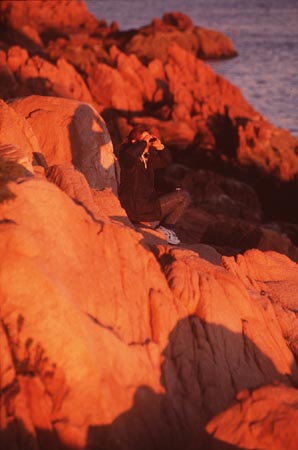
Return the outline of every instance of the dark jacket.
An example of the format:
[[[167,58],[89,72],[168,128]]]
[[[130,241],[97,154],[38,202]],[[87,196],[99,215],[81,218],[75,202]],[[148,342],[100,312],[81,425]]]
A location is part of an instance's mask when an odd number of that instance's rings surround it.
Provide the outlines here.
[[[154,182],[154,170],[167,166],[171,160],[166,150],[158,151],[151,147],[149,150],[149,154],[146,168],[144,163],[139,159],[146,147],[146,141],[137,141],[134,143],[125,143],[121,145],[119,155],[119,160],[121,172],[120,177],[119,197],[122,207],[126,210],[127,214],[131,221],[135,222],[142,221],[157,221],[161,219],[161,214],[160,205],[158,199],[158,194],[155,189]]]

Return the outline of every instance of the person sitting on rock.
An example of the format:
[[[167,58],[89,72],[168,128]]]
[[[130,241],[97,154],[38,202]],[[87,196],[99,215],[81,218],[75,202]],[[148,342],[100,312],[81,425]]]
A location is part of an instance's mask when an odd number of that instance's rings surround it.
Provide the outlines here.
[[[173,228],[191,202],[190,196],[187,191],[180,189],[174,191],[163,195],[159,195],[155,188],[155,170],[165,167],[171,162],[170,158],[159,138],[151,134],[146,127],[140,125],[133,128],[127,137],[127,141],[122,144],[119,151],[120,177],[119,198],[122,206],[125,210],[132,223],[140,227],[145,226],[162,232],[169,243],[175,245],[181,243]]]

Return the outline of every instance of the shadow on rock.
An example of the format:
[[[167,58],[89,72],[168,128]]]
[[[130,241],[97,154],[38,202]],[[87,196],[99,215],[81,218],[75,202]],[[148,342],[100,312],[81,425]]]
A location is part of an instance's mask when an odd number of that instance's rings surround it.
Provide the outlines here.
[[[265,355],[244,334],[236,334],[221,326],[204,322],[194,315],[179,321],[170,334],[168,343],[162,354],[163,362],[161,366],[160,380],[165,392],[154,392],[150,387],[143,385],[136,388],[131,409],[122,413],[110,424],[89,425],[85,445],[68,446],[60,439],[54,423],[48,422],[49,426],[54,428],[40,429],[29,416],[21,419],[15,415],[6,416],[7,425],[0,432],[2,450],[76,450],[80,449],[97,450],[229,450],[247,448],[220,441],[206,432],[205,427],[210,420],[236,402],[236,393],[245,389],[254,389],[264,385],[285,385],[293,387],[296,369],[293,365],[293,373],[283,374],[279,373],[271,360]],[[266,424],[264,424],[264,439],[266,440]],[[3,404],[7,405],[9,399],[5,398]],[[265,446],[260,442],[261,448],[270,448]]]
[[[170,334],[168,344],[163,353],[164,358],[161,368],[161,382],[165,393],[157,393],[147,386],[140,386],[136,389],[131,409],[118,416],[110,425],[93,425],[89,427],[86,446],[87,450],[190,450],[233,449],[240,448],[214,438],[205,432],[204,427],[210,419],[231,405],[237,392],[244,389],[253,389],[265,384],[280,383],[289,385],[293,383],[291,374],[280,374],[270,359],[265,355],[246,337],[236,334],[221,326],[202,322],[198,317],[191,316],[178,322],[176,327]]]
[[[85,176],[91,188],[102,189],[106,187],[110,187],[114,193],[117,193],[116,168],[116,159],[113,150],[113,145],[106,125],[103,119],[90,105],[83,103],[77,107],[68,128],[70,144],[71,144],[72,161],[73,165],[81,171]]]

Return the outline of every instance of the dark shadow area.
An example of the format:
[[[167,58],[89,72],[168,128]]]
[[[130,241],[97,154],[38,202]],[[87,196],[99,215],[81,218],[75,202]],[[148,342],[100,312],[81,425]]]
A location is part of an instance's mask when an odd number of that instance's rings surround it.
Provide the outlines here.
[[[283,182],[278,180],[273,177],[261,177],[255,179],[252,185],[256,191],[263,206],[264,213],[266,220],[281,220],[291,222],[298,224],[298,209],[295,207],[298,196],[298,181],[297,179],[287,182]]]
[[[118,186],[118,166],[117,159],[114,152],[110,154],[108,149],[102,147],[112,144],[109,132],[105,122],[101,116],[88,104],[82,103],[76,109],[68,126],[68,130],[72,159],[72,163],[79,171],[83,173],[90,187],[96,189],[111,188],[115,195],[117,194]]]
[[[205,244],[210,245],[215,248],[221,248],[228,245],[230,249],[235,249],[231,254],[243,253],[249,249],[258,248],[259,243],[262,236],[262,232],[260,227],[246,224],[247,223],[230,223],[229,221],[217,220],[216,222],[212,223],[208,226],[201,239],[201,242]]]
[[[217,152],[221,155],[225,155],[229,158],[236,158],[237,154],[237,150],[239,146],[239,142],[238,131],[231,119],[228,112],[227,106],[225,110],[225,115],[217,114],[210,116],[207,121],[207,126],[212,133],[215,139],[215,147]]]
[[[53,91],[53,85],[51,81],[47,78],[43,77],[31,77],[27,78],[24,84],[25,84],[27,90],[29,91],[27,95],[32,95],[51,96],[55,96],[59,97],[59,93],[55,91]]]
[[[219,174],[245,183],[254,189],[261,203],[264,215],[263,217],[264,221],[279,220],[298,224],[298,209],[294,207],[298,194],[298,179],[294,179],[290,181],[283,181],[279,179],[277,175],[265,173],[261,168],[253,165],[240,165],[235,158],[226,160],[221,157],[221,153],[214,149],[207,149],[196,140],[193,144],[189,145],[186,150],[172,149],[173,159],[175,163],[183,165],[193,170],[209,170]]]
[[[41,56],[48,60],[48,56],[45,52],[43,48],[27,35],[18,29],[12,28],[8,25],[4,23],[2,18],[2,22],[0,25],[0,41],[5,42],[8,47],[15,45],[21,46],[27,50],[30,56],[37,55]]]
[[[39,166],[43,167],[46,171],[49,167],[45,157],[44,156],[41,152],[34,152],[32,153],[33,157],[32,165],[35,166]]]
[[[9,99],[8,98],[17,96],[19,86],[13,73],[8,66],[4,65],[5,64],[0,64],[0,98],[3,100]],[[1,42],[0,45],[0,50],[2,50],[1,46]]]
[[[166,121],[170,119],[171,111],[169,105],[173,104],[172,96],[167,85],[161,80],[157,80],[157,87],[162,93],[163,100],[152,102],[147,102],[142,110],[129,110],[110,108],[105,108],[101,113],[101,115],[105,121],[108,129],[112,137],[116,156],[119,157],[119,148],[123,140],[119,132],[118,125],[122,118],[126,119],[127,123],[132,126],[136,125],[139,121],[135,122],[134,119],[146,118],[150,117],[162,121]],[[158,135],[158,126],[156,127],[149,125],[148,127]],[[142,124],[147,125],[146,120]]]
[[[259,350],[245,334],[235,334],[222,326],[204,322],[194,315],[179,321],[170,334],[168,343],[162,354],[164,359],[161,366],[160,381],[165,393],[157,393],[147,386],[138,386],[135,391],[132,407],[118,416],[111,424],[93,424],[89,426],[84,450],[224,450],[241,448],[221,441],[206,433],[205,426],[212,418],[235,402],[235,393],[243,389],[254,389],[266,384],[281,383],[296,387],[297,375],[297,368],[293,367],[292,374],[286,375],[278,372],[270,359]],[[35,429],[35,435],[28,431],[20,419],[14,418],[1,432],[1,450],[76,450],[61,443],[55,429],[51,430]],[[10,395],[15,395],[19,392],[18,387]],[[7,399],[3,396],[3,405]],[[259,448],[263,448],[262,441]]]
[[[156,91],[153,98],[153,101],[144,103],[144,111],[150,112],[150,116],[158,119],[162,121],[170,120],[172,113],[172,109],[174,102],[174,98],[169,88],[169,85],[165,81],[160,79],[156,79]]]
[[[195,450],[211,450],[238,449],[242,448],[219,441],[206,433],[204,427],[210,419],[233,403],[234,398],[226,398],[224,386],[220,379],[220,368],[214,368],[214,376],[218,375],[218,379],[209,376],[207,380],[199,386],[200,394],[198,396],[198,386],[192,385],[193,380],[199,384],[204,377],[204,362],[200,365],[200,353],[208,341],[212,347],[212,339],[217,335],[221,341],[222,352],[234,352],[238,349],[243,349],[243,339],[245,343],[245,355],[238,355],[237,369],[231,374],[232,384],[236,391],[246,388],[253,389],[265,384],[270,384],[276,381],[290,385],[294,381],[277,371],[270,359],[266,356],[245,336],[235,334],[221,326],[202,322],[198,317],[191,316],[178,322],[176,328],[169,334],[169,342],[163,353],[164,359],[161,368],[161,383],[165,390],[165,394],[156,393],[149,386],[139,386],[135,392],[132,408],[117,417],[111,424],[100,426],[93,425],[89,427],[86,449],[91,450],[184,450],[188,448]],[[214,392],[210,398],[204,393],[214,384]],[[250,367],[253,373],[247,373]],[[209,371],[213,363],[210,361]],[[190,370],[183,370],[188,366]],[[217,407],[221,402],[221,408]],[[226,344],[230,349],[225,348]]]
[[[113,141],[114,149],[117,159],[119,155],[119,149],[121,144],[123,140],[119,132],[118,125],[119,127],[119,121],[124,118],[130,125],[134,124],[134,118],[148,117],[152,113],[148,113],[145,109],[138,111],[134,110],[134,111],[120,109],[110,108],[106,108],[100,113],[105,122]]]
[[[52,40],[56,40],[60,38],[65,39],[69,41],[69,37],[66,31],[58,30],[55,28],[47,28],[47,29],[43,31],[40,33],[40,37],[44,44],[47,45]]]
[[[115,215],[109,215],[109,218],[112,220],[119,222],[124,225],[129,227],[133,229],[135,229],[135,228],[130,221],[126,215],[121,216]]]
[[[0,446],[1,450],[78,450],[78,448],[62,444],[59,440],[59,438],[55,430],[48,430],[37,428],[34,429],[35,435],[28,430],[21,419],[15,418],[9,422],[8,426],[4,429],[0,429]]]
[[[209,55],[207,56],[199,49],[196,54],[196,57],[204,61],[212,62],[220,60],[223,61],[223,60],[227,60],[235,58],[239,56],[239,52],[235,51],[229,55],[221,55],[219,56],[215,55],[211,56]]]
[[[81,104],[76,110],[73,116],[73,120],[70,124],[68,129],[72,155],[72,164],[76,167],[84,166],[84,160],[86,155],[82,154],[81,148],[82,146],[82,138],[87,142],[91,144],[107,135],[106,131],[106,125],[99,115],[96,114],[88,104]],[[78,125],[81,127],[80,132],[78,129]]]
[[[22,165],[11,160],[3,158],[0,154],[0,204],[5,201],[14,199],[15,195],[8,186],[9,182],[13,181],[16,182],[20,179],[34,176]]]

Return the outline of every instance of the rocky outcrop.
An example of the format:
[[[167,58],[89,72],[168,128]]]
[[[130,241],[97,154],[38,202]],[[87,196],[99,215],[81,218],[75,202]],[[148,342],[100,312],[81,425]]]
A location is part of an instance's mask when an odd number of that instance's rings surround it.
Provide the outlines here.
[[[30,171],[32,171],[32,166],[33,152],[39,152],[39,144],[33,131],[29,123],[20,115],[16,113],[14,109],[9,106],[2,100],[0,100],[0,147],[1,149],[0,154],[7,159],[11,159],[16,162],[20,162],[22,164]],[[14,150],[14,156],[10,157],[8,156],[8,152]]]
[[[31,93],[43,95],[53,95],[59,97],[76,99],[82,101],[93,102],[91,95],[83,79],[71,64],[68,63],[64,58],[60,58],[53,64],[49,62],[43,57],[36,55],[29,57],[27,50],[18,46],[12,46],[7,51],[2,53],[2,60],[1,65],[4,77],[6,75],[6,88],[3,92],[3,98],[6,99],[13,97],[17,97],[31,94]]]
[[[212,245],[224,254],[232,254],[241,253],[251,248],[257,248],[264,251],[273,250],[277,251],[290,257],[294,261],[298,261],[298,248],[294,246],[286,234],[262,226],[262,224],[252,224],[246,221],[240,220],[235,220],[224,217],[218,216],[216,222],[214,222],[214,215],[211,220],[207,225],[201,238],[201,242]],[[229,244],[228,248],[226,245],[227,241]]]
[[[242,257],[253,264],[254,273],[249,275],[249,283],[233,269],[232,260],[227,260],[223,266],[215,265],[192,251],[164,246],[156,246],[155,257],[143,242],[142,236],[124,225],[113,222],[104,214],[93,218],[84,206],[73,202],[53,184],[38,178],[27,178],[21,183],[11,181],[8,186],[16,198],[1,204],[2,251],[6,248],[1,278],[2,282],[1,316],[4,368],[1,379],[4,398],[2,413],[5,439],[24,439],[41,449],[46,436],[57,445],[82,448],[86,445],[109,449],[120,448],[137,449],[142,441],[144,448],[185,448],[192,439],[202,443],[204,425],[218,413],[229,407],[239,390],[270,384],[275,381],[292,387],[298,380],[297,368],[293,356],[285,343],[272,302],[257,289],[262,280],[267,285],[283,272],[293,283],[297,292],[297,265],[284,258],[278,262],[278,255],[251,252]],[[269,271],[258,265],[263,257],[267,259]]]
[[[6,1],[2,3],[2,15],[12,29],[22,26],[27,16],[31,18],[31,26],[41,33],[46,33],[50,22],[55,33],[50,40],[45,40],[43,52],[31,51],[29,57],[25,49],[5,48],[1,56],[2,76],[8,88],[4,98],[32,94],[63,96],[93,103],[106,119],[116,148],[123,139],[133,123],[142,122],[149,124],[180,157],[176,160],[192,167],[204,167],[217,166],[222,172],[230,167],[239,179],[250,178],[249,182],[255,186],[267,213],[271,215],[274,207],[270,199],[270,192],[265,191],[264,184],[270,185],[270,190],[283,208],[281,217],[290,222],[293,215],[287,197],[296,193],[297,187],[295,182],[298,168],[296,151],[297,140],[287,132],[273,126],[247,103],[239,90],[214,72],[197,57],[203,56],[228,56],[224,49],[230,47],[223,37],[219,39],[217,33],[194,26],[187,16],[177,13],[166,13],[161,20],[155,19],[150,25],[137,30],[122,33],[114,26],[109,27],[86,15],[85,6],[82,2],[76,2],[75,8],[69,8],[68,2],[63,3],[63,16],[57,13],[53,2],[42,2],[41,14],[36,13],[39,2],[10,2]],[[82,19],[72,19],[76,9],[80,9]],[[279,183],[294,183],[287,188]],[[28,47],[24,39],[22,47]],[[86,24],[82,29],[81,20]],[[52,20],[53,13],[58,16]]]
[[[116,47],[112,47],[111,52],[115,68],[103,63],[99,63],[90,69],[87,81],[92,95],[98,103],[108,108],[111,108],[128,113],[142,111],[145,102],[152,102],[154,94],[157,88],[156,81],[148,68],[147,68],[133,55],[128,56],[121,52]]]
[[[25,85],[30,93],[45,95],[54,95],[58,97],[71,98],[83,101],[92,102],[92,99],[88,89],[81,77],[69,63],[63,58],[59,59],[55,65],[49,63],[39,56],[33,56],[18,68],[17,78],[22,85]]]
[[[228,38],[221,33],[211,30],[209,30],[194,26],[190,18],[184,14],[180,13],[165,13],[161,19],[154,19],[151,25],[143,27],[133,33],[122,48],[125,53],[134,54],[140,59],[147,62],[159,58],[164,64],[167,61],[169,50],[173,42],[177,43],[180,47],[200,58],[209,59],[232,57],[237,55],[232,43]]]
[[[253,121],[239,127],[239,146],[237,150],[237,157],[240,163],[246,165],[252,164],[256,166],[265,173],[274,175],[278,179],[284,181],[289,181],[295,179],[297,175],[298,167],[297,138],[291,135],[288,131],[276,128],[264,121]]]
[[[72,1],[55,2],[47,0],[28,1],[22,0],[17,2],[13,2],[8,0],[3,0],[0,6],[0,22],[11,29],[23,31],[23,28],[29,25],[40,34],[44,34],[46,38],[49,33],[59,34],[76,30],[81,29],[81,30],[88,29],[94,30],[97,25],[97,21],[94,16],[88,12],[84,1],[80,0]]]
[[[285,271],[284,263],[284,256],[278,253],[271,254],[270,252],[264,254],[256,250],[246,253],[244,256],[238,255],[235,259],[226,257],[222,260],[226,268],[242,280],[248,288],[253,285],[266,300],[269,299],[274,309],[283,333],[284,337],[296,358],[298,354],[297,317],[298,305],[296,291],[296,283],[298,272],[298,268],[297,263],[292,262]]]
[[[240,393],[237,398],[237,403],[231,408],[209,423],[207,427],[207,431],[210,435],[206,443],[206,448],[213,450],[227,448],[227,449],[238,448],[273,448],[277,450],[282,450],[285,448],[292,450],[296,450],[298,439],[297,429],[295,425],[298,419],[297,412],[297,404],[298,398],[296,389],[290,389],[283,386],[273,386],[260,388],[251,394],[247,391]],[[193,450],[202,448],[193,446]]]
[[[89,17],[82,2],[72,2],[72,12],[65,1],[60,9],[52,2],[6,2],[1,3],[0,14],[6,25],[1,32],[0,69],[1,93],[8,103],[0,102],[0,335],[1,447],[11,450],[98,449],[105,450],[202,450],[224,448],[296,448],[298,370],[297,365],[298,239],[296,225],[288,222],[266,222],[266,197],[260,197],[259,180],[273,196],[267,181],[271,176],[276,183],[294,183],[297,173],[296,139],[271,125],[247,103],[238,89],[213,72],[198,57],[225,54],[217,34],[193,26],[191,20],[182,14],[168,14],[139,31],[121,32]],[[183,243],[178,247],[169,246],[161,233],[144,228],[134,229],[117,199],[117,147],[134,123],[148,123],[171,149],[175,163],[157,177],[162,191],[181,186],[192,194],[192,204],[176,227]],[[133,44],[143,54],[125,54]],[[283,206],[282,197],[274,196],[274,202]],[[154,53],[159,41],[162,58]],[[71,16],[79,10],[82,16]]]
[[[70,164],[52,165],[45,170],[46,177],[19,170],[20,164],[11,159],[1,166],[0,188],[1,266],[1,417],[1,436],[4,448],[86,448],[113,450],[156,449],[216,448],[218,441],[231,445],[245,446],[251,437],[243,415],[253,415],[265,441],[271,443],[274,437],[260,421],[259,408],[266,412],[271,406],[271,416],[266,418],[269,427],[281,410],[281,404],[274,393],[277,388],[281,395],[295,395],[298,381],[297,357],[297,264],[277,253],[252,250],[236,257],[220,257],[211,247],[200,245],[172,247],[161,242],[158,236],[134,232],[111,190],[92,190],[83,175]],[[283,423],[283,431],[275,430],[281,441],[292,432],[292,419]],[[295,420],[293,402],[282,407]],[[231,413],[238,433],[227,425]],[[240,409],[234,401],[243,403]]]
[[[233,217],[246,220],[257,223],[261,221],[263,213],[259,199],[254,189],[247,184],[232,178],[225,177],[210,170],[193,170],[182,165],[173,164],[166,168],[163,175],[163,178],[170,190],[178,187],[188,190],[191,194],[193,201],[193,205],[199,207],[212,214],[221,214],[231,218]]]
[[[11,108],[25,118],[32,128],[39,144],[40,151],[44,156],[49,166],[70,162],[84,174],[91,188],[100,189],[107,187],[111,187],[113,191],[117,193],[117,184],[115,168],[115,157],[113,151],[113,145],[105,123],[102,118],[91,105],[77,101],[52,97],[30,96],[25,98],[13,100],[10,104]],[[46,130],[43,124],[47,123]]]

